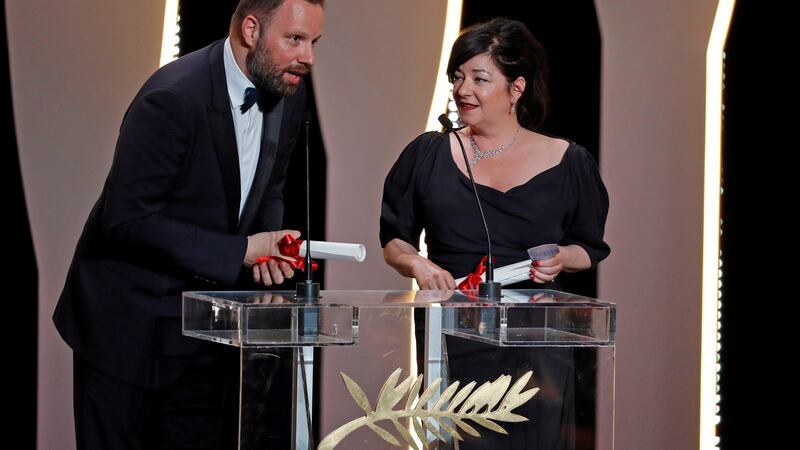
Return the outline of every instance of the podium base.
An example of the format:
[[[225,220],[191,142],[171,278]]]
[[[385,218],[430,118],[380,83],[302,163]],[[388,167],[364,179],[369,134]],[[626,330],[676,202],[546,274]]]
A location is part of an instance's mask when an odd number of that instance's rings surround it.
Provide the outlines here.
[[[478,293],[479,297],[487,298],[495,300],[500,300],[501,296],[501,283],[497,282],[479,282]]]
[[[308,302],[313,301],[320,299],[320,287],[319,283],[313,283],[308,281],[297,283],[296,288],[296,292],[295,297],[297,300],[308,301]]]

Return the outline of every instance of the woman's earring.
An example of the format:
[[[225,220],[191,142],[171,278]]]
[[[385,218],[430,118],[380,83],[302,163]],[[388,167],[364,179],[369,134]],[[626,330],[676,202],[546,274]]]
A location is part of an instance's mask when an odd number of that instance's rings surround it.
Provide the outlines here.
[[[517,109],[516,102],[513,102],[511,108],[510,113],[515,113]]]

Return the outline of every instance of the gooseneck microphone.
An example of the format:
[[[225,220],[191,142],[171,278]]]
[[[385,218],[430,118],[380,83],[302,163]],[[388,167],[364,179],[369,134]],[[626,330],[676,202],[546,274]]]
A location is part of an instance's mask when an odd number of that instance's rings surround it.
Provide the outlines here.
[[[484,229],[486,234],[487,244],[487,256],[485,277],[485,281],[480,283],[478,291],[480,297],[485,297],[495,299],[501,298],[501,283],[494,281],[494,265],[492,247],[490,234],[471,168],[463,143],[452,122],[445,114],[441,114],[438,119],[445,129],[446,133],[453,133],[458,141],[469,177]]]
[[[305,190],[306,198],[306,238],[305,242],[306,246],[305,263],[306,280],[303,282],[298,282],[296,286],[296,298],[306,300],[315,300],[320,298],[320,288],[319,283],[314,283],[312,275],[311,241],[310,230],[310,153],[309,148],[310,146],[309,131],[311,120],[311,111],[306,109],[304,122],[305,136],[305,170],[306,186]]]

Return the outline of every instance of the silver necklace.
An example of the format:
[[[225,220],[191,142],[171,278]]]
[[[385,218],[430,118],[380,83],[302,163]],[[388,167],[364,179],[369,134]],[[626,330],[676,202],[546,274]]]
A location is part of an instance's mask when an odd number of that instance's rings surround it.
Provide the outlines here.
[[[516,141],[520,133],[521,127],[519,125],[511,141],[504,145],[495,149],[486,151],[481,151],[473,138],[471,130],[469,134],[469,142],[473,152],[473,156],[471,162],[471,166],[474,166],[482,159],[498,155],[512,146]]]

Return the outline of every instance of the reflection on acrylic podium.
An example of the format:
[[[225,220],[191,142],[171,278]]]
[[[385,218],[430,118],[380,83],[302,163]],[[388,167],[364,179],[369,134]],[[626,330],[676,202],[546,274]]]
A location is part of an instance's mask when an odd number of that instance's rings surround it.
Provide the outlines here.
[[[548,290],[504,290],[502,301],[489,301],[463,291],[323,291],[321,299],[313,303],[295,301],[291,292],[185,292],[183,298],[183,334],[239,348],[240,360],[239,448],[243,450],[268,449],[395,449],[545,449],[550,450],[613,449],[615,305],[594,299]]]

